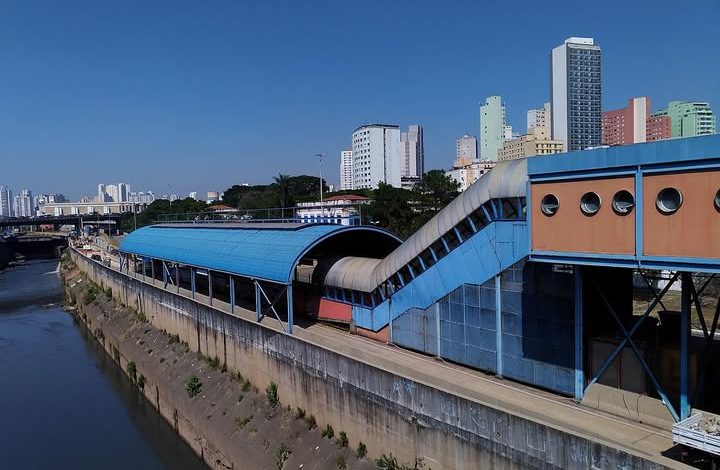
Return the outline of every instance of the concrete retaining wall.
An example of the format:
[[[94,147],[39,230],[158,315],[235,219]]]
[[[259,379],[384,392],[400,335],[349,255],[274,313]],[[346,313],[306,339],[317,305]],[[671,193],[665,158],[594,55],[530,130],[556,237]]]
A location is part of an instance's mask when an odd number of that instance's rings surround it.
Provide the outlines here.
[[[111,288],[122,302],[144,314],[153,325],[188,342],[191,348],[209,357],[217,356],[233,370],[240,370],[255,383],[263,387],[271,381],[277,382],[283,404],[302,407],[315,415],[320,426],[329,423],[336,429],[345,430],[351,442],[365,441],[370,457],[392,452],[400,461],[411,462],[417,457],[423,458],[427,468],[525,468],[529,467],[578,469],[591,467],[649,469],[662,468],[657,464],[593,441],[540,424],[410,380],[247,320],[241,319],[126,276],[72,252],[73,259],[92,281]]]

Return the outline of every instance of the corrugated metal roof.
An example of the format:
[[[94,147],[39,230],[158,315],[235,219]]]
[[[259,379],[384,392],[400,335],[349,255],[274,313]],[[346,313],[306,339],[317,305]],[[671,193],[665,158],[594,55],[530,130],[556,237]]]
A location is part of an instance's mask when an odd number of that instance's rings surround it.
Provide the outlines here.
[[[288,283],[292,280],[295,266],[304,253],[321,241],[342,232],[353,231],[368,231],[385,233],[395,241],[395,237],[388,232],[372,227],[350,227],[338,225],[301,225],[294,227],[273,228],[271,224],[262,224],[262,227],[226,227],[220,224],[209,227],[178,226],[169,225],[144,227],[129,234],[121,243],[120,251],[133,254],[236,274],[252,278],[282,283]]]

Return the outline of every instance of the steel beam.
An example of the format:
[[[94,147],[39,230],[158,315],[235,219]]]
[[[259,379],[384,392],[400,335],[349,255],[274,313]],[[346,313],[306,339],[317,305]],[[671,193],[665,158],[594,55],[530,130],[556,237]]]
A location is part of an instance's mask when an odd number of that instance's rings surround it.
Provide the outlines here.
[[[191,295],[192,299],[195,299],[196,289],[196,269],[193,267],[190,268],[191,272]]]
[[[575,354],[575,398],[579,403],[584,396],[585,388],[584,363],[584,347],[583,310],[583,293],[582,272],[581,267],[576,265],[574,269],[574,332]]]
[[[211,271],[210,269],[207,269],[208,287],[209,303],[212,307],[213,293],[213,282],[212,278]]]
[[[692,284],[693,282],[691,274],[687,272],[682,272],[681,295],[681,315],[680,338],[680,420],[686,419],[690,416],[689,387],[689,353],[691,294],[693,289]]]
[[[294,316],[293,293],[293,288],[292,284],[288,284],[286,288],[287,309],[288,321],[288,333],[291,334],[293,333]]]
[[[230,299],[230,313],[234,315],[235,301],[235,288],[234,277],[231,275],[229,275],[229,279]]]
[[[253,280],[255,285],[255,289],[256,311],[256,320],[258,323],[261,319],[262,311],[262,299],[260,291],[260,287],[258,282],[257,280]]]
[[[502,377],[503,375],[503,358],[502,335],[502,306],[501,283],[501,275],[495,275],[495,298],[496,320],[496,372],[497,376]]]

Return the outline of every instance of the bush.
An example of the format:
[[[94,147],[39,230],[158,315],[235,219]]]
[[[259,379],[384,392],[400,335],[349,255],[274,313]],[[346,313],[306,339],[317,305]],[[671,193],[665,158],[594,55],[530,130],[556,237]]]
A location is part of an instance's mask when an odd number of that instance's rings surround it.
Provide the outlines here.
[[[336,461],[336,466],[338,470],[346,470],[347,468],[347,464],[346,457],[343,455],[339,455]]]
[[[235,420],[238,427],[238,428],[242,429],[255,417],[252,414],[242,419],[238,418]]]
[[[252,384],[249,379],[246,379],[244,383],[243,382],[242,390],[243,392],[247,392],[252,388]]]
[[[296,419],[304,419],[305,417],[305,410],[299,407],[297,407],[297,410],[295,415]]]
[[[104,338],[104,334],[101,328],[96,328],[94,332],[95,337],[100,341],[102,341]]]
[[[198,377],[193,375],[186,381],[185,386],[187,394],[191,398],[197,395],[201,392],[202,384]]]
[[[220,366],[220,361],[219,357],[216,356],[212,358],[208,358],[207,361],[209,366],[214,369],[218,369]]]
[[[406,464],[402,464],[398,463],[397,459],[391,453],[388,455],[382,454],[381,458],[376,459],[377,470],[419,470],[425,467],[422,459],[416,458],[413,466]]]
[[[140,374],[137,381],[138,387],[142,390],[144,390],[144,386],[146,382],[146,377],[145,379],[144,375]]]
[[[329,424],[327,424],[326,429],[322,431],[321,435],[322,437],[326,437],[331,440],[334,436],[334,431],[333,427]]]
[[[276,453],[277,459],[276,461],[278,469],[282,469],[285,463],[290,457],[292,453],[292,449],[290,449],[287,445],[283,443],[278,449]]]
[[[134,361],[129,361],[126,366],[126,369],[129,375],[133,382],[136,382],[137,378],[137,370],[136,365]]]
[[[367,455],[367,446],[361,441],[360,441],[357,448],[357,452],[358,458],[362,459],[363,458]]]
[[[266,389],[266,395],[269,403],[273,408],[277,407],[280,403],[278,393],[278,387],[276,383],[271,382]]]
[[[176,335],[170,335],[170,337],[168,341],[168,344],[179,343],[180,341],[180,339],[178,334],[174,334]]]
[[[316,420],[314,416],[315,415],[311,415],[305,420],[308,430],[310,430],[315,429],[317,426]]]
[[[105,295],[108,300],[112,300],[113,296],[113,293],[112,288],[108,287],[104,292],[105,292]]]
[[[96,290],[95,288],[91,286],[86,289],[83,296],[83,301],[84,305],[88,305],[92,303],[96,300],[97,294]]]
[[[342,447],[348,447],[349,441],[345,432],[342,430],[339,434],[338,444]]]

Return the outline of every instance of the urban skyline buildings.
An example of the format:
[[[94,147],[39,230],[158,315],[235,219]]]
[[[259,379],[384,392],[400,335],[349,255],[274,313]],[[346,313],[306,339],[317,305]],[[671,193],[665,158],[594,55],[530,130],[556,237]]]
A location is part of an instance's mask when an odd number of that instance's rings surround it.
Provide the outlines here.
[[[341,151],[340,160],[340,190],[349,190],[354,189],[353,184],[353,153],[351,149]]]
[[[13,200],[12,191],[6,186],[0,184],[0,217],[14,217]]]
[[[652,114],[653,117],[666,116],[670,116],[671,137],[690,137],[698,135],[716,134],[716,118],[713,113],[709,103],[705,102],[691,101],[670,101],[666,109],[657,112]]]
[[[461,138],[457,139],[456,144],[456,157],[454,167],[460,167],[468,165],[473,162],[472,161],[477,159],[477,138],[468,134],[464,134]]]
[[[15,196],[14,205],[14,212],[16,217],[32,217],[36,215],[34,209],[32,191],[26,188],[26,189],[21,190],[19,194]]]
[[[527,123],[526,130],[527,134],[531,134],[534,127],[545,127],[550,134],[552,132],[551,119],[551,106],[550,102],[544,102],[543,108],[527,110]]]
[[[375,124],[359,126],[352,135],[353,181],[353,189],[374,188],[381,182],[397,187],[401,187],[401,181],[404,163],[400,142],[400,129],[398,125]]]
[[[486,161],[497,161],[499,151],[505,140],[505,122],[506,116],[505,111],[505,107],[500,96],[490,96],[486,98],[485,103],[480,106],[480,146],[479,151],[481,160]]]
[[[594,43],[594,38],[570,37],[561,45],[553,49],[551,53],[550,87],[551,91],[551,139],[562,141],[566,151],[582,150],[601,145],[601,115],[602,97],[601,74],[601,48]]]
[[[403,161],[403,169],[400,177],[420,178],[424,172],[424,153],[423,130],[422,126],[418,125],[410,125],[407,132],[401,132],[400,136],[401,146],[401,150]]]

